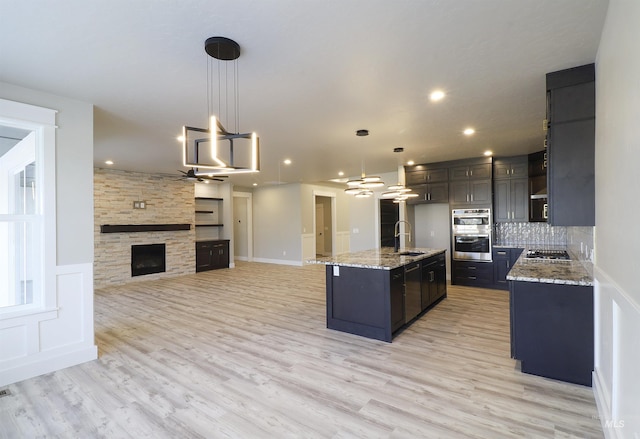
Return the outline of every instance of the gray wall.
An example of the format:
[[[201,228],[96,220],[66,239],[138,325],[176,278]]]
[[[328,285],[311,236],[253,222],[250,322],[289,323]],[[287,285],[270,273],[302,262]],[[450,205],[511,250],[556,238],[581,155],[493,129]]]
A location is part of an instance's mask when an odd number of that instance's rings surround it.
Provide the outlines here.
[[[301,229],[301,206],[300,184],[287,184],[283,185],[272,186],[256,189],[253,193],[254,259],[259,260],[288,261],[300,262],[302,258]]]
[[[58,126],[56,130],[56,160],[57,246],[57,265],[64,265],[93,262],[93,108],[92,104],[20,87],[10,84],[0,82],[0,97],[6,99],[58,110],[56,121]]]
[[[437,203],[439,204],[420,205],[416,205],[413,210],[413,214],[412,223],[414,227],[413,233],[415,238],[415,247],[438,248],[447,248],[447,256],[446,260],[447,266],[447,275],[450,280],[450,259],[451,255],[450,220],[449,205],[445,203]]]
[[[595,326],[596,332],[594,390],[599,406],[600,417],[603,422],[612,421],[619,427],[604,427],[609,437],[627,438],[640,437],[640,374],[640,354],[638,339],[640,332],[640,291],[638,279],[640,233],[629,226],[629,220],[640,217],[640,204],[637,200],[640,181],[638,166],[640,162],[640,134],[638,130],[638,118],[640,114],[640,58],[638,49],[640,38],[640,2],[633,0],[610,0],[608,11],[596,61],[596,218],[595,241]]]

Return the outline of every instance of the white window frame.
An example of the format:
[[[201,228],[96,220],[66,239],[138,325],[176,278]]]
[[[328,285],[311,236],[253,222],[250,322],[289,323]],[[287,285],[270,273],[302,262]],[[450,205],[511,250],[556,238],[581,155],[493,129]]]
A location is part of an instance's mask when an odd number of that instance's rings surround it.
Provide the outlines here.
[[[0,320],[26,315],[52,311],[57,308],[56,282],[56,187],[55,168],[56,128],[55,123],[56,111],[54,110],[18,102],[0,99],[0,125],[8,126],[33,131],[36,137],[36,180],[39,184],[39,195],[37,208],[42,220],[38,222],[40,243],[38,264],[40,268],[40,277],[39,288],[34,288],[32,303],[0,308]]]

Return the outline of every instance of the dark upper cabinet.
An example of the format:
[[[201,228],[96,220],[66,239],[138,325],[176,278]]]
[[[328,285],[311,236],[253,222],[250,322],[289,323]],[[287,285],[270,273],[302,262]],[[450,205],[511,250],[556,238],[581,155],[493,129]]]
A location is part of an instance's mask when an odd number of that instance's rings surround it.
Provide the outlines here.
[[[406,185],[408,186],[428,183],[447,182],[449,178],[449,173],[447,168],[429,168],[423,165],[418,165],[412,170],[406,172],[405,177]]]
[[[493,178],[496,179],[527,177],[529,173],[528,170],[529,165],[528,160],[528,156],[519,156],[495,159],[493,166]]]
[[[498,180],[494,181],[494,222],[527,222],[529,219],[529,199],[528,178]]]
[[[528,177],[545,176],[546,178],[547,172],[547,150],[543,150],[533,153],[529,154],[528,159]]]
[[[460,205],[469,204],[475,205],[478,204],[491,204],[491,179],[487,179],[485,180],[454,181],[449,184],[449,203]]]
[[[443,182],[441,183],[437,183],[423,184],[410,186],[413,192],[418,194],[418,197],[414,197],[407,200],[408,204],[442,203],[447,203],[449,200],[449,186],[447,182]]]
[[[450,167],[449,177],[450,181],[454,181],[474,179],[491,179],[492,173],[491,163],[480,163],[474,164]]]
[[[595,146],[595,119],[590,119],[569,123],[552,125],[549,129],[549,152],[548,199],[549,203],[548,222],[555,226],[595,226],[595,158],[594,154]]]
[[[562,123],[591,118],[595,117],[595,81],[591,82],[549,90],[549,112],[548,119],[550,123]]]
[[[547,74],[547,107],[548,115],[547,150],[548,166],[547,170],[548,194],[548,222],[555,226],[595,226],[595,66],[591,64],[570,69]]]

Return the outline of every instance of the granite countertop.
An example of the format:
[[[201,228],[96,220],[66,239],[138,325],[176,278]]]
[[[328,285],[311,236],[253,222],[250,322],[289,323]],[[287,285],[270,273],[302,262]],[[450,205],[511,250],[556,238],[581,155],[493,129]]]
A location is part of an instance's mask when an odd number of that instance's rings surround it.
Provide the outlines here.
[[[339,266],[374,269],[389,270],[403,266],[407,264],[437,255],[445,252],[445,249],[415,248],[414,247],[401,249],[396,254],[391,247],[385,247],[378,249],[374,249],[357,252],[341,254],[333,257],[320,257],[312,260],[308,260],[307,263],[314,264],[335,265]],[[401,255],[402,252],[419,252],[422,254],[416,255]]]
[[[593,286],[593,266],[591,262],[579,260],[575,255],[570,252],[571,261],[562,260],[527,259],[525,256],[529,247],[525,249],[507,275],[507,280],[542,283],[548,283],[587,286]],[[534,248],[539,249],[540,245]]]

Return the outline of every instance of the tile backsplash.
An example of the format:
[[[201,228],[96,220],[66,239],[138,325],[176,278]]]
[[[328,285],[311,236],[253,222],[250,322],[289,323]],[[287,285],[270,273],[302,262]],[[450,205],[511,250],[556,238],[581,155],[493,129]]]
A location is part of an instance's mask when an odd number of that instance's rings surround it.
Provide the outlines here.
[[[568,238],[567,245],[570,251],[572,251],[580,260],[584,260],[594,262],[594,235],[595,227],[567,227],[568,231]]]
[[[575,227],[553,226],[543,222],[519,223],[495,223],[494,245],[510,246],[517,247],[530,247],[537,246],[541,247],[556,246],[565,246],[575,255],[580,259],[593,262],[594,232],[594,227]]]
[[[543,247],[550,246],[567,246],[567,227],[553,227],[543,222],[519,223],[514,222],[512,223],[495,223],[495,233],[494,244],[499,245],[525,247],[528,246],[539,246]]]

